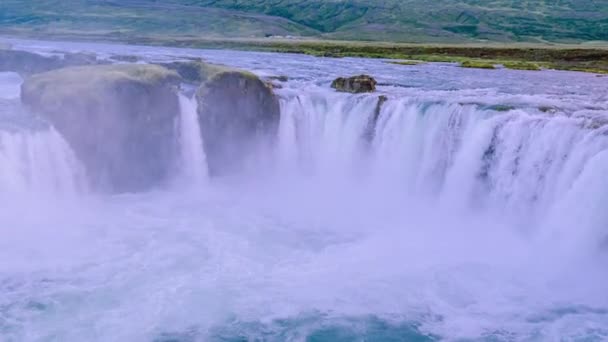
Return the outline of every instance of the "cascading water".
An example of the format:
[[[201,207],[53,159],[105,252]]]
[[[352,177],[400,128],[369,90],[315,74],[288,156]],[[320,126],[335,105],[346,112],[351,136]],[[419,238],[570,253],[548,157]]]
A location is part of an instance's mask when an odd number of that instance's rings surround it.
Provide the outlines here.
[[[39,131],[0,131],[0,193],[31,193],[51,195],[60,194],[74,194],[84,191],[86,184],[83,169],[65,141],[53,128]]]
[[[412,196],[431,197],[445,206],[493,210],[529,219],[544,215],[572,190],[573,185],[585,170],[598,183],[603,179],[600,166],[596,172],[587,170],[602,153],[608,151],[608,127],[590,128],[588,118],[557,115],[550,116],[531,109],[514,109],[505,113],[475,105],[424,102],[414,99],[389,99],[378,113],[378,96],[342,96],[331,94],[314,93],[296,95],[282,101],[283,112],[280,137],[283,162],[297,170],[313,168],[317,174],[325,177],[329,171],[342,175],[357,173],[364,179],[382,183]]]
[[[53,128],[40,123],[23,108],[19,102],[19,98],[21,79],[17,74],[0,72],[0,194],[22,194],[26,193],[40,195],[75,194],[86,190],[86,180],[83,169],[73,152],[65,141]]]
[[[318,341],[601,341],[608,338],[608,310],[606,256],[608,141],[605,99],[581,90],[598,79],[546,71],[531,73],[497,70],[483,72],[507,73],[488,82],[484,73],[446,65],[394,66],[377,60],[326,59],[276,54],[269,67],[289,74],[290,80],[277,90],[281,101],[281,119],[276,146],[261,150],[261,168],[221,179],[209,179],[195,100],[180,94],[178,186],[131,194],[95,194],[66,201],[14,202],[14,192],[59,192],[82,187],[82,169],[62,137],[51,128],[13,125],[19,115],[2,116],[18,107],[14,80],[0,80],[0,93],[7,94],[7,101],[0,100],[0,123],[11,127],[0,131],[0,189],[2,205],[0,212],[0,341],[135,341],[139,342]],[[325,75],[370,70],[403,87],[381,86],[378,94],[354,95],[337,93],[327,87]],[[265,55],[231,52],[206,52],[211,59],[253,69]],[[151,47],[154,58],[165,55]],[[481,88],[463,89],[469,82]],[[405,77],[399,70],[414,70]],[[449,89],[436,90],[448,82]],[[3,90],[2,82],[13,84]]]
[[[180,181],[189,186],[193,184],[198,185],[206,181],[208,174],[206,160],[197,111],[197,101],[195,97],[190,98],[180,92],[179,97],[180,111],[180,135],[181,163],[180,167],[181,171],[179,183]]]

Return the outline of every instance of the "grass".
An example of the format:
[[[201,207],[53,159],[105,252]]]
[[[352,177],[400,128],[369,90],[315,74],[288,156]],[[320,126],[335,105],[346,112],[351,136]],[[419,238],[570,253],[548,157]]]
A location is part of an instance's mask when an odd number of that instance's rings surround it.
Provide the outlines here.
[[[507,61],[502,63],[503,66],[508,69],[518,70],[522,70],[537,71],[541,70],[541,67],[536,63],[520,61]]]
[[[72,0],[1,0],[0,5],[0,29],[25,30],[44,32],[54,31],[113,34],[127,36],[147,34],[185,35],[195,37],[222,37],[261,38],[271,36],[313,37],[319,39],[391,41],[414,43],[484,43],[492,42],[575,43],[608,40],[608,6],[605,1],[551,0],[436,0],[432,2],[424,0],[187,0],[114,0],[94,1]]]
[[[422,61],[418,61],[409,60],[405,61],[392,61],[389,63],[399,65],[404,65],[408,66],[417,65],[423,63]]]
[[[411,65],[421,62],[452,62],[467,67],[489,68],[493,65],[502,65],[507,69],[524,70],[555,69],[608,74],[608,6],[601,1],[551,0],[438,0],[432,3],[421,0],[254,0],[107,0],[103,1],[57,0],[36,1],[2,0],[0,6],[0,34],[9,36],[54,39],[107,41],[132,44],[203,48],[220,48],[299,53],[322,57],[358,57],[394,59],[396,64]],[[382,41],[417,43],[419,44],[387,43]]]
[[[126,86],[135,84],[147,87],[152,87],[167,84],[179,84],[180,78],[176,72],[157,65],[147,64],[117,64],[115,65],[102,65],[69,67],[33,75],[24,84],[22,90],[23,96],[33,102],[42,104],[50,110],[57,109],[63,105],[63,99],[73,97],[74,94],[94,94],[111,89],[116,89],[117,83]],[[65,86],[56,86],[60,84]]]
[[[153,33],[139,34],[110,34],[106,32],[92,34],[88,32],[74,31],[63,31],[43,32],[23,30],[4,30],[5,34],[30,38],[114,42],[143,45],[217,49],[229,49],[308,54],[313,56],[338,58],[345,57],[357,57],[394,59],[396,64],[410,65],[415,62],[448,62],[468,65],[483,64],[502,65],[506,68],[520,70],[530,70],[549,69],[578,71],[602,74],[608,74],[608,47],[589,47],[577,45],[555,45],[551,46],[535,44],[471,44],[463,45],[411,44],[380,42],[334,41],[310,39],[240,38],[208,38],[178,34],[157,34]]]
[[[420,62],[450,62],[472,67],[487,67],[491,64],[518,70],[556,69],[608,74],[608,20],[608,6],[596,1],[560,0],[558,5],[554,0],[438,0],[432,4],[422,0],[306,0],[168,0],[162,1],[140,0],[107,0],[103,1],[57,0],[36,1],[2,0],[0,6],[0,35],[52,39],[107,41],[132,44],[203,48],[221,48],[300,53],[323,57],[358,57],[395,59],[397,64],[410,65]],[[399,41],[419,44],[394,43]]]
[[[461,63],[460,66],[464,68],[469,68],[488,69],[495,69],[495,65],[491,62],[476,60],[468,60]]]

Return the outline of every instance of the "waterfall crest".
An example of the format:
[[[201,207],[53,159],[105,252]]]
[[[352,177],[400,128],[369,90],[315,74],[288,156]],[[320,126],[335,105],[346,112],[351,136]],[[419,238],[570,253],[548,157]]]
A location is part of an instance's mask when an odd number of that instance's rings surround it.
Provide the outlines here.
[[[304,171],[317,177],[326,177],[333,172],[343,176],[357,174],[357,184],[396,189],[412,197],[429,199],[438,205],[451,209],[456,208],[498,213],[527,225],[550,220],[550,215],[556,215],[556,209],[575,193],[577,197],[598,197],[592,186],[581,188],[580,184],[603,184],[603,171],[607,165],[603,154],[608,153],[608,127],[590,127],[588,118],[557,114],[549,115],[527,108],[499,111],[473,104],[426,102],[415,99],[390,99],[378,110],[378,96],[365,96],[329,94],[319,92],[286,97],[282,101],[282,120],[279,133],[281,160],[284,169]],[[594,227],[607,223],[589,219],[601,209],[579,211]]]

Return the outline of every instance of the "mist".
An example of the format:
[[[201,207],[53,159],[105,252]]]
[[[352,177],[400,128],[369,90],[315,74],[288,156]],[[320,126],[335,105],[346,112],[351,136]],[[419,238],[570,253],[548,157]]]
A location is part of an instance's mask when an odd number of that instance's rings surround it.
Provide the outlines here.
[[[409,69],[375,60],[317,58],[288,54],[133,47],[116,45],[16,41],[17,47],[32,52],[97,53],[98,65],[77,66],[67,78],[64,69],[37,76],[0,72],[0,295],[0,339],[11,341],[188,341],[517,340],[602,339],[608,336],[606,251],[608,143],[606,121],[605,82],[590,75],[556,71],[528,72],[496,69],[498,76],[489,81],[483,70],[468,70],[447,64],[413,66]],[[354,71],[374,70],[380,84],[376,93],[356,95],[336,92],[328,87],[332,78]],[[231,69],[198,83],[167,67],[172,62],[190,63],[194,57]],[[134,54],[140,59],[133,73],[131,63],[110,64],[116,56]],[[285,75],[286,81],[269,88],[270,76]],[[122,88],[98,89],[97,84],[112,85],[117,78]],[[49,79],[49,88],[33,87]]]

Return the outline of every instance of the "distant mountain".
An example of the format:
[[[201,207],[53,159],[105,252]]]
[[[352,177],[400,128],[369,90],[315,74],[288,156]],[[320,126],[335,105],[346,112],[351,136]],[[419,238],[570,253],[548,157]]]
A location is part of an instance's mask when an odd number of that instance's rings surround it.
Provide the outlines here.
[[[44,0],[1,0],[0,5],[0,32],[72,32],[119,35],[162,35],[231,37],[297,36],[352,40],[374,40],[408,42],[548,42],[577,43],[591,41],[608,41],[608,0],[306,0]]]

